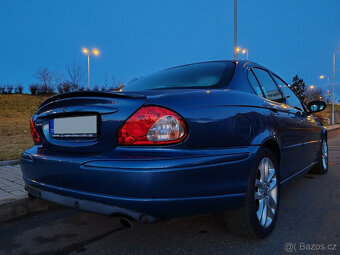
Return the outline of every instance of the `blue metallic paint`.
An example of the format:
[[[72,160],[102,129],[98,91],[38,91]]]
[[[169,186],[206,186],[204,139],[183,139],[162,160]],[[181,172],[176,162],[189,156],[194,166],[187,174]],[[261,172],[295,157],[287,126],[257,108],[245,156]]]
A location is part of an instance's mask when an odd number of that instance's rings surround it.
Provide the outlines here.
[[[147,215],[157,218],[167,218],[226,210],[238,207],[242,204],[247,188],[247,181],[254,159],[259,148],[268,141],[274,142],[279,147],[281,181],[289,180],[299,172],[307,171],[313,162],[317,161],[321,146],[320,141],[327,133],[315,117],[305,114],[299,115],[295,108],[261,98],[255,95],[247,79],[247,70],[256,63],[241,61],[236,64],[234,75],[229,85],[222,89],[196,89],[159,90],[138,92],[133,96],[109,95],[105,93],[95,93],[70,94],[62,98],[55,97],[44,103],[34,116],[43,145],[36,145],[24,152],[21,161],[21,166],[26,184],[37,189],[41,192],[50,192],[77,200],[97,202],[112,206],[112,212],[127,214],[138,220],[137,216],[129,211]],[[178,112],[188,124],[189,134],[185,141],[178,144],[162,146],[117,146],[117,131],[127,118],[143,105],[155,105],[164,106]],[[100,134],[99,139],[85,140],[62,140],[49,137],[47,124],[50,116],[68,116],[91,113],[99,114]],[[88,205],[80,208],[90,210]],[[244,127],[244,122],[251,127]],[[62,203],[60,199],[55,201]]]

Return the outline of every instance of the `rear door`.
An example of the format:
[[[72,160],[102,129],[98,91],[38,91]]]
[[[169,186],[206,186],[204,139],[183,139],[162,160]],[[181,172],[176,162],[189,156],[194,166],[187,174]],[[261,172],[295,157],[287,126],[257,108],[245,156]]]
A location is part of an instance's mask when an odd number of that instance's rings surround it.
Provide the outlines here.
[[[269,125],[273,128],[274,135],[276,135],[281,147],[281,161],[280,170],[282,179],[285,179],[302,167],[301,159],[302,155],[303,138],[302,129],[302,118],[300,113],[301,111],[293,107],[284,107],[283,103],[286,101],[282,93],[274,81],[270,73],[263,69],[257,68],[253,68],[254,74],[261,88],[264,97],[272,101],[275,109],[275,102],[277,103],[276,110],[272,112]]]

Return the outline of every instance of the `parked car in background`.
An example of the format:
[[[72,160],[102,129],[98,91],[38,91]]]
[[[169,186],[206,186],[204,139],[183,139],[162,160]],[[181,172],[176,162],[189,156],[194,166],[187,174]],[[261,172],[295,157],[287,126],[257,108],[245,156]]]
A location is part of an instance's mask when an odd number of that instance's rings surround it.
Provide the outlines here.
[[[268,69],[256,63],[245,61],[213,61],[180,66],[163,70],[140,79],[126,86],[123,92],[74,92],[56,95],[43,102],[31,120],[31,131],[35,145],[22,154],[21,165],[27,191],[30,196],[85,210],[108,215],[118,215],[127,219],[147,223],[177,217],[200,214],[221,212],[230,229],[235,233],[254,238],[264,238],[272,232],[278,215],[280,200],[280,186],[297,176],[310,170],[324,175],[328,168],[327,131],[311,113],[325,109],[326,103],[319,101],[312,102],[306,107],[294,93],[283,79]]]

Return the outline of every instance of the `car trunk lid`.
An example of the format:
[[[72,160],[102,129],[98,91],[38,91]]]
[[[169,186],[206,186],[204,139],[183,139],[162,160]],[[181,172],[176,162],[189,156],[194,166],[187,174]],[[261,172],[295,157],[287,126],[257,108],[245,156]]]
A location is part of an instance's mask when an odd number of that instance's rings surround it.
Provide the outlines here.
[[[117,132],[120,127],[128,117],[146,102],[146,96],[141,94],[100,92],[71,92],[54,96],[44,101],[40,106],[33,118],[38,132],[40,136],[43,149],[57,151],[72,153],[77,153],[81,152],[88,153],[95,153],[108,151],[114,149],[117,144]],[[95,134],[89,135],[76,134],[58,135],[54,134],[53,125],[59,125],[59,128],[65,129],[64,125],[81,125],[82,121],[88,119],[92,121],[96,120],[96,124],[97,128]],[[80,128],[81,129],[86,130],[86,127]]]

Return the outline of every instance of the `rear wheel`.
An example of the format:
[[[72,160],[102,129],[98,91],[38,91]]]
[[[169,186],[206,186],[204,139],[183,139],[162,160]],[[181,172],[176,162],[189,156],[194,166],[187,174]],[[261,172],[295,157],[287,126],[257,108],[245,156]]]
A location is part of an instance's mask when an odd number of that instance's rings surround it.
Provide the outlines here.
[[[327,139],[325,138],[322,140],[320,154],[318,162],[311,170],[310,172],[312,173],[321,174],[326,174],[328,171],[328,148]]]
[[[272,231],[275,225],[279,207],[279,178],[277,161],[270,149],[266,148],[261,148],[254,162],[251,173],[248,180],[248,188],[246,198],[243,206],[238,210],[226,212],[224,218],[229,228],[233,233],[253,238],[263,238],[269,235]]]

